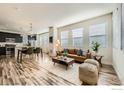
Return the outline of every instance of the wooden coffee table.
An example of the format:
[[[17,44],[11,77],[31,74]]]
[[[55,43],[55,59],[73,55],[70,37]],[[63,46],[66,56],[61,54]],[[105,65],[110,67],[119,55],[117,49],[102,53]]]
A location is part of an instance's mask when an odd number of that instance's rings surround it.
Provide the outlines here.
[[[73,58],[71,58],[65,57],[67,58],[60,56],[62,57],[53,57],[52,60],[54,63],[55,66],[55,63],[58,63],[66,66],[66,70],[67,70],[69,65],[72,65],[72,67],[74,62],[75,62]]]

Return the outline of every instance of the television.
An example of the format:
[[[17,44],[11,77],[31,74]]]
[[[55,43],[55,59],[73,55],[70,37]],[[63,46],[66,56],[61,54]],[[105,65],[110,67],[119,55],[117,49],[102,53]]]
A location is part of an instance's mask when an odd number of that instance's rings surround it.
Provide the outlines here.
[[[53,36],[50,36],[49,39],[49,43],[53,43]]]
[[[33,35],[32,38],[33,40],[37,40],[37,39],[36,35]]]
[[[28,36],[28,40],[31,40],[31,36],[29,34]]]
[[[30,36],[32,35],[28,35],[28,40],[37,40],[37,39],[36,35]]]

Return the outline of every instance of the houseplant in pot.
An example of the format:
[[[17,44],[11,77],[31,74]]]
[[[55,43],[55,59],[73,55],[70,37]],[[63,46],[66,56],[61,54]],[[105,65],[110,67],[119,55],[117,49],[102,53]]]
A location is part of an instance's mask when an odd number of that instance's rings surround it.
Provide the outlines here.
[[[66,51],[64,51],[63,56],[64,56],[64,60],[68,59],[67,58],[67,56],[68,52]]]
[[[100,46],[100,43],[96,42],[93,41],[92,44],[92,49],[95,53],[99,53],[98,52]]]

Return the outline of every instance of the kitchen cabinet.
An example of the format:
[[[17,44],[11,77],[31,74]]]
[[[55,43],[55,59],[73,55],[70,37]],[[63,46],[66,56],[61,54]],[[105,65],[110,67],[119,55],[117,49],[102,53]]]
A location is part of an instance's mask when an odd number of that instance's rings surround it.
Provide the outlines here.
[[[22,36],[20,34],[10,33],[4,32],[0,32],[0,42],[6,42],[6,38],[14,38],[15,39],[14,43],[22,43]]]

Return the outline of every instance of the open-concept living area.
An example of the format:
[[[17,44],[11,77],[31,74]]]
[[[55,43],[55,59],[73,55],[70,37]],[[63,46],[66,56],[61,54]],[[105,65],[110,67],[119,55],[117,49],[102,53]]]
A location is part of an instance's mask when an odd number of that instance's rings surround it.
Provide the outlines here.
[[[124,5],[120,3],[73,3],[0,3],[0,85],[22,85],[55,86],[59,86],[63,85],[68,86],[80,86],[93,85],[98,86],[105,85],[110,86],[115,85],[120,86],[124,84],[124,61],[123,63],[124,57]]]

